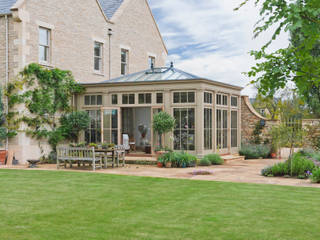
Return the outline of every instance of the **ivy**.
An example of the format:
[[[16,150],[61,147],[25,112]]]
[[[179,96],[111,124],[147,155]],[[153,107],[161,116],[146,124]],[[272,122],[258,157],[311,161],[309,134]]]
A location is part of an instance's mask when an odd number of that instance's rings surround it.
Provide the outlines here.
[[[72,107],[70,104],[70,100],[73,95],[82,93],[85,89],[73,79],[72,72],[58,69],[48,69],[34,63],[24,68],[19,74],[16,80],[9,83],[5,93],[8,98],[8,105],[10,110],[6,116],[8,132],[8,136],[13,137],[19,132],[25,132],[30,136],[40,141],[46,139],[54,150],[59,142],[64,139],[61,128],[59,126],[58,115],[65,114],[72,111]],[[24,123],[22,128],[21,123]]]

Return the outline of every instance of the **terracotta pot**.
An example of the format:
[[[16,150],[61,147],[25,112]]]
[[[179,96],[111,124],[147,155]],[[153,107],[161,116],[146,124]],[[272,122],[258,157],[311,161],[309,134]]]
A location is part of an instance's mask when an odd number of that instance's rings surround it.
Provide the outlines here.
[[[5,150],[0,150],[0,165],[4,165],[5,163],[6,158],[7,154],[7,151]]]
[[[271,157],[274,158],[278,157],[277,156],[277,154],[275,153],[271,153]]]
[[[166,168],[171,168],[172,167],[172,163],[171,162],[167,162],[166,164]]]
[[[157,162],[157,166],[160,168],[162,168],[163,167],[163,163],[159,162]]]

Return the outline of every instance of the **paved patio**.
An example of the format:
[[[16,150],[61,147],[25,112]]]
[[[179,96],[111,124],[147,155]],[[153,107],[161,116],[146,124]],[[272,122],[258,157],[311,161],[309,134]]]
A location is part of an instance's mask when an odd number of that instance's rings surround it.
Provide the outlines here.
[[[166,168],[159,168],[155,166],[127,165],[123,168],[120,168],[97,170],[96,173],[113,174],[122,175],[141,176],[184,179],[197,180],[217,181],[249,183],[268,184],[307,187],[315,187],[320,188],[320,184],[313,184],[308,180],[285,178],[264,177],[259,174],[264,167],[269,166],[281,161],[281,160],[269,160],[254,160],[232,161],[221,166],[200,167],[194,168],[177,169],[173,168],[168,169]],[[197,176],[191,174],[196,170],[209,170],[213,172],[213,175]],[[56,170],[56,165],[41,165],[36,170]],[[0,169],[29,169],[24,166],[0,166]],[[92,171],[75,167],[72,169],[63,169],[60,171],[77,171],[92,172]]]

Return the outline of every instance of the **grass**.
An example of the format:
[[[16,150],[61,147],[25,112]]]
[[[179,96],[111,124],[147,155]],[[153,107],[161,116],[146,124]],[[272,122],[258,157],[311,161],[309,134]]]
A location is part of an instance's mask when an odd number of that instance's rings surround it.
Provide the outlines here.
[[[89,173],[36,171],[0,170],[0,240],[55,240],[59,239],[68,240],[98,240],[102,239],[115,240],[161,240],[187,240],[202,239],[251,240],[320,239],[319,220],[320,204],[319,206],[320,190],[315,188],[302,188],[265,185],[229,183],[136,177],[108,175]]]

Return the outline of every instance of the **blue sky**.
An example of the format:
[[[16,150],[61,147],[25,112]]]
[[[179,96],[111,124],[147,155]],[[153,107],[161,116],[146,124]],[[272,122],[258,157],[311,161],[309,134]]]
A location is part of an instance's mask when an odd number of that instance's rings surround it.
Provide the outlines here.
[[[149,0],[150,5],[168,49],[169,53],[168,62],[173,61],[176,67],[194,74],[215,80],[240,86],[245,87],[243,93],[251,96],[255,96],[255,91],[251,86],[247,86],[250,80],[242,73],[247,71],[254,65],[254,61],[248,53],[250,50],[257,49],[270,39],[271,32],[266,33],[257,39],[253,39],[252,32],[255,24],[259,19],[258,10],[252,3],[237,11],[233,11],[243,0]],[[284,33],[277,43],[272,45],[271,49],[275,49],[287,45],[287,35]]]

